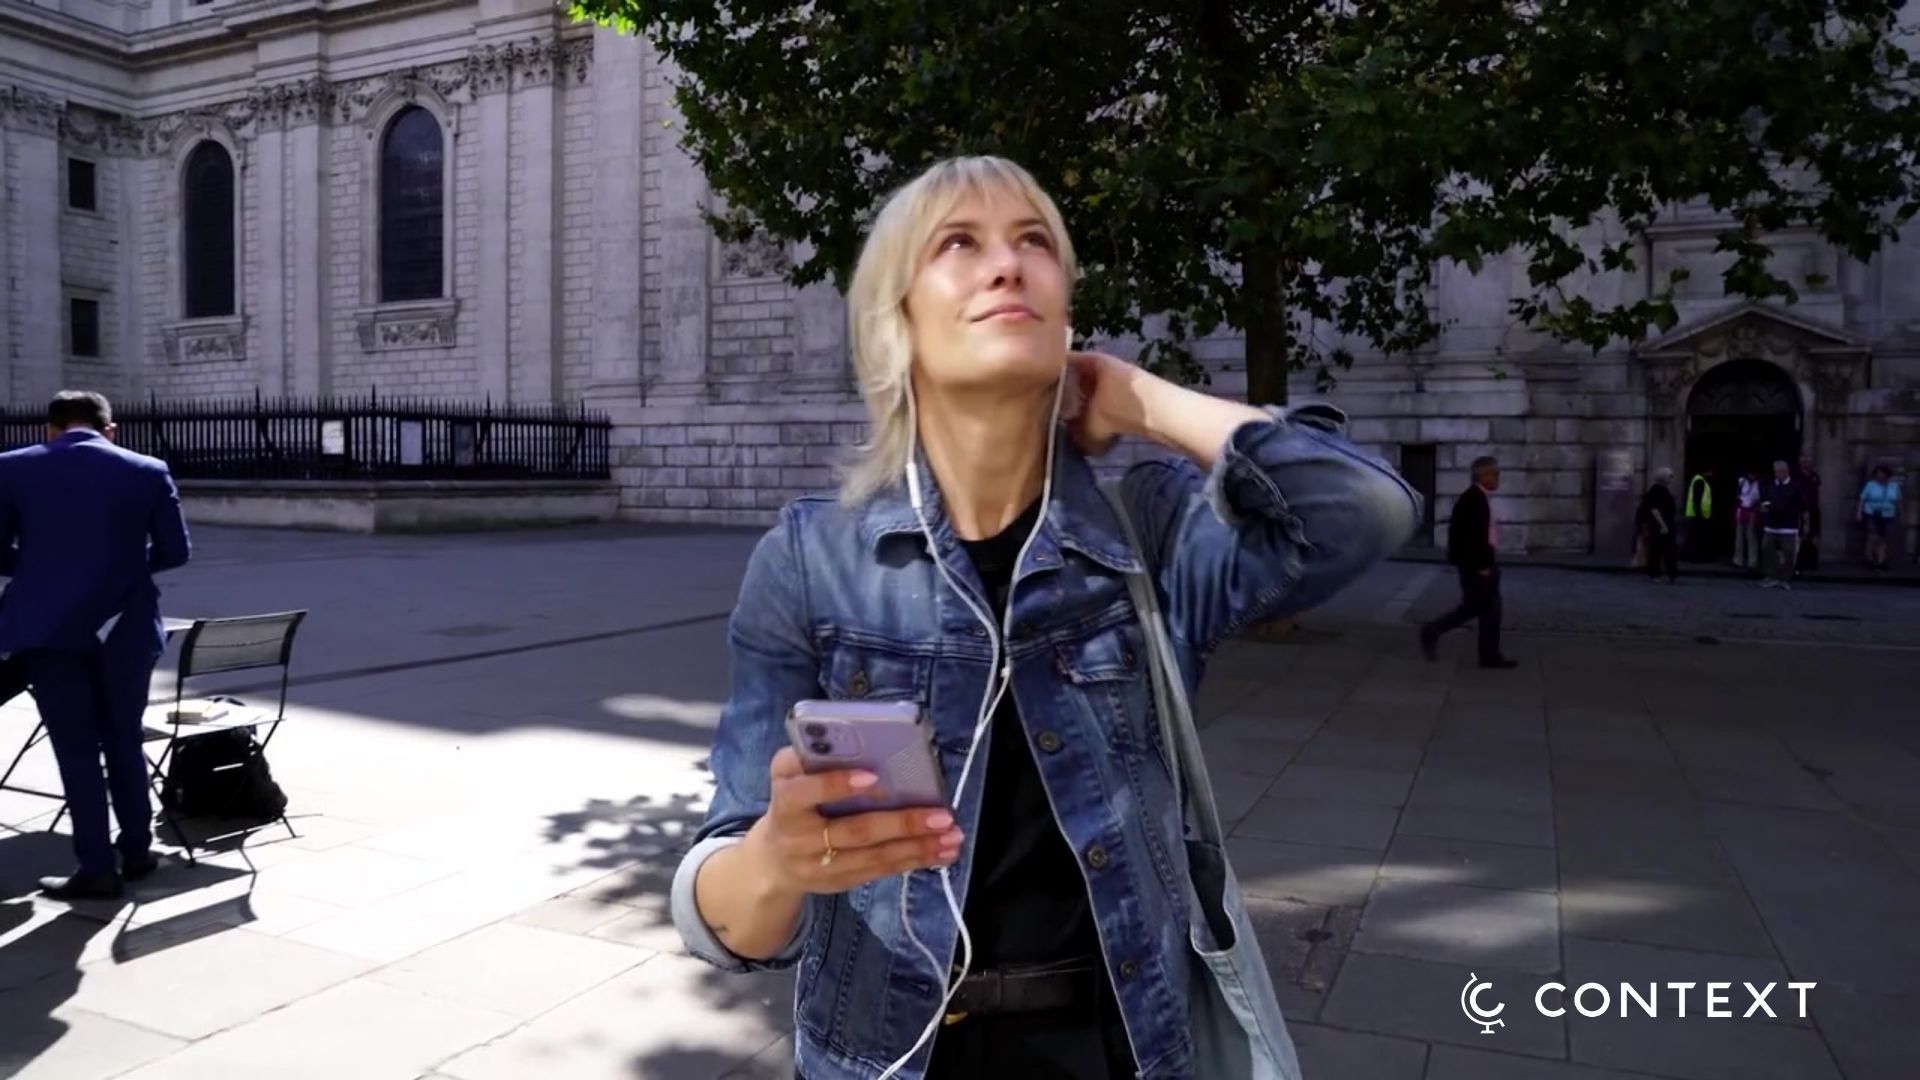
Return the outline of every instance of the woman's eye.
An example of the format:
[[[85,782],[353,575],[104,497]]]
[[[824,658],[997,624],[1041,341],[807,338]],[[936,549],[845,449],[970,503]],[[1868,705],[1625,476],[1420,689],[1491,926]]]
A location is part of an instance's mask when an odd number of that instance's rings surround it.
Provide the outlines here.
[[[949,236],[942,241],[939,250],[943,251],[952,250],[972,245],[973,241],[971,237],[963,233],[957,233]]]
[[[1027,234],[1023,237],[1023,241],[1044,249],[1051,250],[1052,246],[1050,238],[1044,233],[1036,231]]]

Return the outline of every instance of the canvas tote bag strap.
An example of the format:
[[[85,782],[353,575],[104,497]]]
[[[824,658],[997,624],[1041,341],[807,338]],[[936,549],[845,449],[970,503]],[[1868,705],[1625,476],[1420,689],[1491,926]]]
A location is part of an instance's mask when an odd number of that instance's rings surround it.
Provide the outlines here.
[[[1168,634],[1151,573],[1142,571],[1126,574],[1129,591],[1144,631],[1162,744],[1167,753],[1176,793],[1200,838],[1218,846],[1225,843],[1213,789],[1206,769],[1191,706]],[[1150,565],[1131,521],[1121,486],[1110,482],[1100,486],[1111,505],[1134,554],[1144,567]]]

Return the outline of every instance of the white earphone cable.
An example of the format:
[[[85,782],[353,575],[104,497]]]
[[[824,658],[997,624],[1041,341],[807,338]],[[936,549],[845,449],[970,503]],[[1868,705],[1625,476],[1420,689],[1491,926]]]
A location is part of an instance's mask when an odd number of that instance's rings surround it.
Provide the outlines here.
[[[940,575],[987,631],[992,658],[987,688],[965,760],[953,791],[953,810],[956,816],[980,745],[997,707],[1011,685],[1011,658],[1005,653],[1011,639],[1013,618],[1011,588],[1002,621],[998,626],[960,583],[945,562],[925,513],[917,462],[917,408],[910,380],[906,389],[909,418],[909,434],[906,472],[909,500]],[[937,870],[945,897],[958,929],[960,956],[958,971],[949,978],[936,955],[915,933],[908,910],[910,876],[901,880],[899,914],[908,937],[934,970],[941,973],[946,987],[941,1003],[914,1044],[882,1073],[879,1080],[891,1080],[937,1032],[952,1000],[971,968],[972,940],[951,882],[950,867]],[[1016,557],[1013,573],[1017,575],[1041,529],[1051,502],[1059,417],[1069,371],[1064,369],[1056,384],[1049,426],[1040,514]],[[1070,326],[1067,331],[1068,348],[1072,339]]]

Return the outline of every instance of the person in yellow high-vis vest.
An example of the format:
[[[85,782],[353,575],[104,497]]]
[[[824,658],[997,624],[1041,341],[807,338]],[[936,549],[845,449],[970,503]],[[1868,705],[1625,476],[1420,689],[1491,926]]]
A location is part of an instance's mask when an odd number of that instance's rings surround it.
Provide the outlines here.
[[[1689,480],[1683,510],[1684,519],[1682,541],[1689,561],[1702,561],[1710,556],[1709,548],[1712,542],[1712,491],[1713,469],[1707,466]]]

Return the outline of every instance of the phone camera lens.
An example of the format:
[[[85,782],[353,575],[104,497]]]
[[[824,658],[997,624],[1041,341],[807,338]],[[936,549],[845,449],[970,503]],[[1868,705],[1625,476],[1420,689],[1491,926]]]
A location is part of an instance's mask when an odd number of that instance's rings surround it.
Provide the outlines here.
[[[826,730],[823,724],[806,724],[804,728],[805,733],[809,738],[816,739],[823,739],[826,734]]]
[[[833,748],[831,744],[823,740],[815,740],[810,744],[810,748],[814,753],[823,755],[831,753]]]

